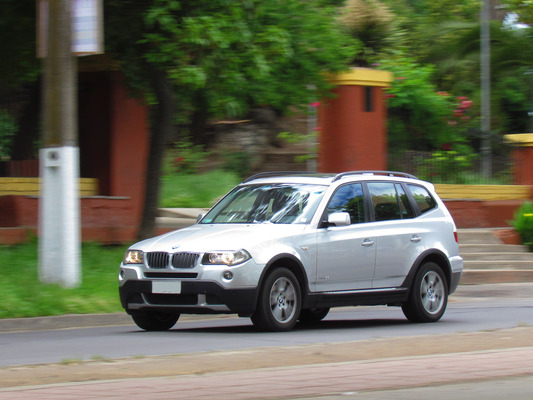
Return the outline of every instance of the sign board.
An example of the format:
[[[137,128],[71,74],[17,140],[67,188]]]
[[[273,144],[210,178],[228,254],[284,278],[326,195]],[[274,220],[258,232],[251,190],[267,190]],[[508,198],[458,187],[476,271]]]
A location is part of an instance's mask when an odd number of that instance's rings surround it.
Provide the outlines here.
[[[79,56],[96,54],[100,54],[104,52],[103,39],[103,5],[102,0],[72,0],[72,52]],[[38,57],[46,57],[47,53],[48,19],[48,8],[49,0],[38,0],[38,5],[37,10],[38,14],[37,43],[37,51]]]

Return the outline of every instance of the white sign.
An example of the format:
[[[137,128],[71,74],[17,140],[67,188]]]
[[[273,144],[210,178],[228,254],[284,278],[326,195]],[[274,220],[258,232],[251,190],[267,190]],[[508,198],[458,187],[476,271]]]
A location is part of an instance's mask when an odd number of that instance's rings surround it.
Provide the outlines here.
[[[103,39],[103,7],[102,0],[72,0],[72,52],[80,56],[84,55],[99,54],[104,52]],[[47,53],[48,19],[48,0],[39,0],[38,5],[38,57],[45,57]]]

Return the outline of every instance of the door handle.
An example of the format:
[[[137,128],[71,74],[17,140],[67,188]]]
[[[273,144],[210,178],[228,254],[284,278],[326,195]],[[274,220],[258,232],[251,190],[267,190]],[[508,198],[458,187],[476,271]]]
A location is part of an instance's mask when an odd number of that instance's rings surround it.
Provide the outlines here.
[[[413,235],[410,240],[412,242],[417,243],[421,241],[422,239],[421,237],[417,235]]]
[[[369,247],[374,245],[374,241],[373,241],[369,239],[366,239],[360,244],[365,247]]]

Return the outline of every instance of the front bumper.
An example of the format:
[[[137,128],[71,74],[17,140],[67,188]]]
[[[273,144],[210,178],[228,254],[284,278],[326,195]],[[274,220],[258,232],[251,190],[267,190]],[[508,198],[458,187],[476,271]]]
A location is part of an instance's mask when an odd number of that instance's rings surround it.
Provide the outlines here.
[[[257,300],[257,288],[237,289],[227,289],[214,282],[190,281],[181,281],[181,294],[152,294],[152,281],[144,280],[129,280],[119,287],[119,291],[122,307],[130,314],[138,313],[144,310],[163,310],[183,314],[207,314],[234,313],[244,316],[249,316],[255,311]]]

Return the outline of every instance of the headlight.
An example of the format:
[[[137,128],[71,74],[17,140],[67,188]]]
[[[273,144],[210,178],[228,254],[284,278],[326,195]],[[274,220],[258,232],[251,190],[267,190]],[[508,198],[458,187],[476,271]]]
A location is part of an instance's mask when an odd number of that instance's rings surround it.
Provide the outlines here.
[[[135,250],[127,250],[124,256],[123,263],[126,264],[143,264],[144,260],[143,251]]]
[[[217,251],[205,253],[202,262],[203,264],[222,265],[226,265],[231,266],[240,264],[252,258],[249,253],[245,250],[239,250],[237,251]]]

